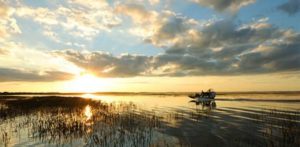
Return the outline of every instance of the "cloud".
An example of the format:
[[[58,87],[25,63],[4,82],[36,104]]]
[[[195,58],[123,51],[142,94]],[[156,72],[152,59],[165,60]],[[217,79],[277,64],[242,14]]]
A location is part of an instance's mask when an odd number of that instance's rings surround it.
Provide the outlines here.
[[[80,6],[84,6],[82,7],[94,9],[104,8],[108,6],[108,4],[106,0],[96,0],[98,1],[90,0],[84,0],[86,1],[78,0],[68,0],[68,3],[73,4],[78,4]]]
[[[173,15],[171,16],[170,16],[161,21],[157,22],[156,26],[155,27],[156,29],[150,37],[149,35],[146,39],[146,41],[150,42],[155,45],[158,46],[168,46],[173,43],[175,42],[182,37],[186,35],[188,35],[189,28],[194,25],[194,21],[191,19],[189,19],[182,17],[174,15]]]
[[[296,72],[300,70],[300,63],[298,59],[300,58],[300,34],[291,30],[280,29],[267,23],[267,19],[261,19],[248,24],[237,25],[231,20],[220,20],[209,23],[199,28],[195,27],[185,28],[180,31],[175,33],[181,34],[182,32],[191,34],[180,38],[176,35],[172,35],[172,31],[159,30],[170,35],[167,39],[178,38],[170,46],[166,47],[164,53],[155,56],[129,55],[114,56],[110,54],[101,52],[81,52],[69,50],[70,51],[59,51],[55,54],[60,56],[80,67],[96,74],[101,77],[121,77],[144,76],[188,76],[211,75],[239,75],[286,72]],[[174,26],[182,24],[182,21],[174,21]],[[151,36],[152,38],[158,36]]]
[[[6,17],[8,14],[8,8],[6,4],[4,2],[0,1],[0,17]]]
[[[250,24],[239,26],[235,25],[232,20],[223,20],[212,23],[200,30],[194,30],[194,37],[185,37],[178,41],[172,46],[166,50],[165,54],[155,57],[155,63],[158,63],[154,69],[162,67],[166,65],[172,65],[173,70],[168,70],[167,75],[179,75],[183,76],[192,75],[231,75],[250,74],[271,73],[276,72],[295,71],[300,70],[300,62],[296,59],[300,57],[299,34],[290,30],[282,30],[272,26],[261,20]],[[168,71],[174,71],[171,73]]]
[[[134,26],[130,29],[130,33],[143,38],[146,42],[150,42],[156,46],[160,47],[164,47],[169,45],[176,41],[178,37],[182,36],[187,35],[188,29],[189,28],[197,23],[194,19],[190,19],[182,16],[171,11],[163,11],[159,13],[157,11],[147,10],[143,5],[127,3],[128,4],[120,4],[116,6],[115,11],[118,13],[131,17],[132,21],[134,22]]]
[[[293,15],[299,12],[300,10],[300,1],[298,0],[289,0],[289,1],[277,7],[278,9],[290,15]]]
[[[220,12],[228,11],[234,13],[235,13],[241,8],[255,2],[257,0],[191,0],[194,2],[202,6],[210,7],[211,8]]]
[[[300,44],[298,43],[289,44],[285,43],[281,43],[271,46],[262,46],[262,48],[267,48],[270,50],[268,51],[254,52],[246,54],[240,57],[241,59],[239,63],[238,64],[240,67],[240,72],[259,73],[266,73],[282,71],[296,71],[300,70],[300,61],[298,60],[300,57]]]
[[[20,17],[30,19],[42,25],[43,29],[49,32],[44,34],[55,40],[62,40],[62,38],[57,38],[60,36],[53,38],[53,34],[49,36],[49,33],[52,34],[58,29],[56,28],[62,28],[64,33],[72,37],[79,37],[82,39],[90,40],[97,35],[103,31],[109,31],[112,27],[116,27],[121,23],[119,18],[115,16],[112,8],[108,4],[105,0],[95,1],[89,0],[85,1],[75,0],[69,0],[64,4],[56,4],[53,8],[39,7],[31,7],[24,5],[24,4],[16,8],[15,14]]]
[[[0,34],[0,42],[2,39],[2,42],[5,38],[9,38],[9,37],[14,34],[18,34],[22,33],[18,25],[17,24],[16,19],[12,18],[12,15],[14,10],[8,6],[5,2],[0,1]]]
[[[117,13],[119,13],[127,15],[131,17],[134,22],[140,24],[144,24],[150,21],[152,22],[156,20],[156,15],[157,17],[158,13],[154,11],[150,11],[148,10],[142,5],[134,3],[128,3],[124,4],[119,4],[116,6],[114,11]]]
[[[149,0],[149,2],[151,5],[155,5],[160,3],[160,0]]]
[[[132,28],[128,28],[128,33],[141,37],[145,42],[164,49],[163,53],[153,56],[124,54],[117,56],[108,53],[96,51],[88,51],[66,50],[49,52],[28,48],[20,44],[7,41],[1,42],[0,55],[0,63],[2,79],[7,81],[12,80],[45,81],[59,79],[67,79],[71,76],[68,73],[76,74],[83,70],[93,73],[100,77],[123,77],[146,76],[188,76],[211,75],[238,75],[285,72],[299,72],[300,62],[299,64],[300,37],[299,33],[292,30],[285,29],[281,29],[268,23],[268,17],[245,24],[236,24],[234,20],[230,19],[210,20],[195,20],[167,10],[159,12],[153,10],[149,10],[142,5],[130,3],[115,3],[115,9],[111,8],[106,1],[96,1],[89,0],[84,2],[75,0],[67,2],[69,6],[58,5],[52,9],[37,7],[39,8],[23,7],[17,8],[14,13],[20,17],[32,19],[44,26],[44,35],[58,42],[63,42],[67,44],[73,44],[70,42],[65,42],[60,39],[59,33],[55,32],[55,27],[62,27],[70,36],[78,36],[89,40],[102,31],[117,26],[121,22],[129,17],[132,21]],[[233,1],[204,1],[198,0],[197,3],[211,7],[221,12],[226,11],[234,12],[244,6],[253,2],[253,0]],[[4,12],[0,11],[0,15],[3,15],[9,23],[12,10]],[[9,74],[13,75],[9,80]],[[113,14],[118,12],[118,16]],[[82,44],[76,44],[83,47]]]
[[[8,52],[6,49],[2,48],[0,48],[0,56],[3,55],[7,54]]]
[[[150,60],[151,60],[151,57],[144,56],[140,55],[133,55],[125,54],[118,56],[114,56],[108,53],[100,52],[83,52],[72,50],[67,50],[65,51],[56,51],[52,53],[55,55],[60,56],[80,67],[85,69],[87,71],[93,73],[98,76],[103,77],[129,77],[134,76],[143,75],[146,70],[148,69]]]
[[[0,54],[0,67],[3,68],[15,69],[23,71],[25,68],[27,72],[28,71],[44,72],[45,71],[62,71],[64,72],[76,74],[81,72],[81,69],[80,69],[72,63],[69,62],[62,58],[59,58],[52,55],[48,51],[35,49],[36,48],[29,48],[20,43],[10,42],[11,41],[6,41],[4,42],[0,42],[1,47],[0,50],[1,52],[2,50],[4,54]]]
[[[73,78],[75,76],[69,73],[58,71],[47,71],[43,72],[31,71],[25,71],[16,69],[6,68],[0,68],[0,81],[2,82],[21,81],[41,82],[59,81],[64,80],[69,80]]]

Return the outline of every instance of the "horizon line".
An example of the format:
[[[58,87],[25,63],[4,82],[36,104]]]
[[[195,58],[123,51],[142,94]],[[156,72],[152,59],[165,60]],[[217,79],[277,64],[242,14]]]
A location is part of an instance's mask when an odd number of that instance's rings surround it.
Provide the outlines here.
[[[144,92],[146,91],[137,92],[125,91],[127,92],[121,91],[111,91],[85,92],[46,92],[18,92],[0,91],[0,95],[4,95],[15,94],[13,95],[20,94],[34,94],[32,95],[39,94],[180,94],[195,93],[200,91],[192,91],[178,92],[174,91],[156,92]],[[270,91],[266,90],[268,91],[220,91],[216,93],[223,94],[231,94],[229,93],[237,94],[242,93],[244,94],[249,93],[254,94],[252,93],[263,94],[272,94],[278,93],[276,94],[285,93],[300,93],[300,90],[290,90],[274,91]]]

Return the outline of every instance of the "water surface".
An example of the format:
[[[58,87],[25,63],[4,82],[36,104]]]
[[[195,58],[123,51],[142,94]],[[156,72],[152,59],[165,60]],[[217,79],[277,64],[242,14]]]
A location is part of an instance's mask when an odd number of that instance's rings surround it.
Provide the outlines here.
[[[251,94],[247,93],[218,95],[215,101],[216,106],[204,106],[193,102],[185,95],[144,95],[140,94],[112,95],[91,94],[73,95],[52,95],[48,96],[44,95],[1,96],[0,105],[0,127],[1,133],[0,146],[77,146],[300,146],[300,94],[273,93],[269,94]]]

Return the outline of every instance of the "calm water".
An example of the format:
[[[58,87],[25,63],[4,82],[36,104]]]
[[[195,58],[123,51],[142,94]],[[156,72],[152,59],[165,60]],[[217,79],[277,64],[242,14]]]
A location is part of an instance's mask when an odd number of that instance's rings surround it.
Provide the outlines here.
[[[191,102],[187,96],[183,95],[103,95],[83,94],[85,95],[63,96],[0,96],[0,146],[300,146],[300,94],[234,94],[218,95],[215,101],[216,106],[205,106]]]

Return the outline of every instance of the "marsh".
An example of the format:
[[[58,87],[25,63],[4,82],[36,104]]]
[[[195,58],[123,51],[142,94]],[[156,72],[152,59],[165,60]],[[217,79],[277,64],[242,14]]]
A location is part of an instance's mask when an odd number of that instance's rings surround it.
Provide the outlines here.
[[[85,94],[81,95],[17,95],[19,96],[5,95],[1,96],[0,115],[1,142],[0,146],[89,146],[300,146],[300,115],[299,106],[300,102],[297,94],[285,96],[281,94],[234,94],[220,95],[216,98],[214,106],[207,106],[191,102],[189,98],[184,95],[119,94],[119,95]]]

